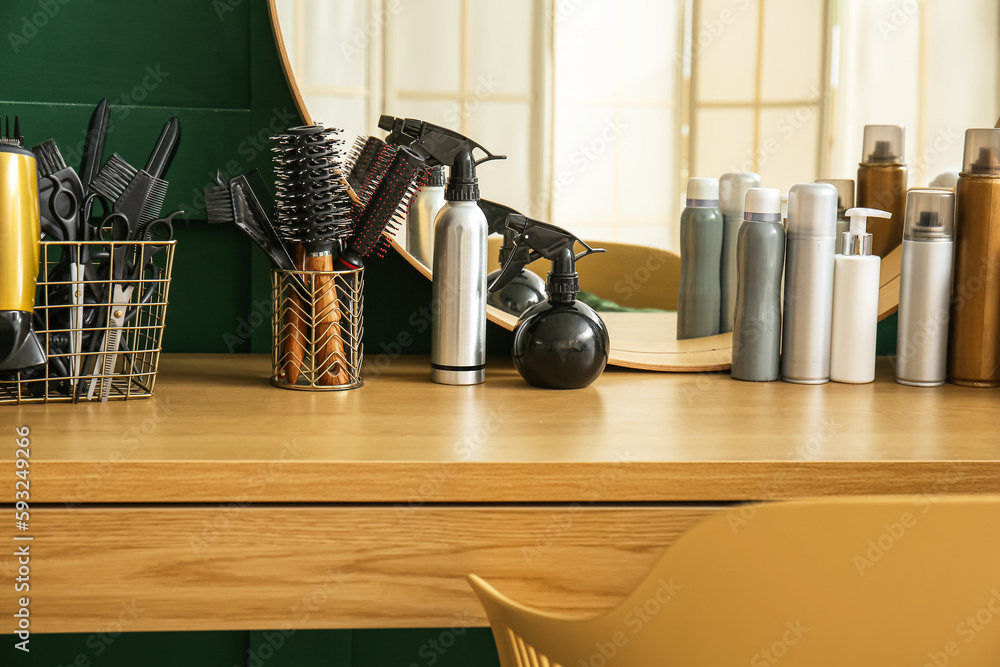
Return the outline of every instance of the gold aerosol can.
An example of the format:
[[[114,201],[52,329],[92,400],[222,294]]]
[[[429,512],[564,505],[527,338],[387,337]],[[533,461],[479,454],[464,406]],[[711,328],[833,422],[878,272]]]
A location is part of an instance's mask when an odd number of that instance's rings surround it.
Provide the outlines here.
[[[17,138],[5,137],[0,143],[0,371],[11,371],[45,363],[46,357],[32,329],[32,324],[40,249],[40,224],[36,161],[33,153],[21,147]]]
[[[872,254],[884,257],[902,243],[907,182],[907,170],[904,158],[904,125],[866,125],[864,129],[863,156],[858,172],[856,206],[862,208],[872,208],[891,212],[891,219],[870,219],[868,231],[872,234]]]
[[[950,383],[972,387],[1000,387],[1000,129],[967,129],[962,170],[957,184],[955,222],[955,252],[948,349],[947,377]]]

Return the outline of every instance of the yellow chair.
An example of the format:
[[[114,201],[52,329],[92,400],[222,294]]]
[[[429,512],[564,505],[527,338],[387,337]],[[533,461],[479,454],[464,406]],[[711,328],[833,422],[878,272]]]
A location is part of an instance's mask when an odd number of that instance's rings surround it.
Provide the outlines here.
[[[1000,496],[958,497],[917,496],[837,499],[740,506],[709,519],[688,532],[665,552],[637,589],[617,608],[595,619],[575,619],[534,610],[511,601],[474,574],[467,578],[487,611],[503,667],[724,667],[728,666],[835,667],[997,667],[1000,663]]]

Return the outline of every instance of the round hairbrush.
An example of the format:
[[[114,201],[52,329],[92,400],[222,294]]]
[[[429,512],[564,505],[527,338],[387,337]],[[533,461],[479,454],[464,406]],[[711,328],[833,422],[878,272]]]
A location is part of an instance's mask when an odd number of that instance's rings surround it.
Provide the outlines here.
[[[292,252],[304,271],[333,272],[333,254],[352,234],[349,191],[339,175],[342,167],[341,130],[314,125],[292,128],[274,137],[278,144],[273,148],[276,179],[276,226],[278,234],[287,245],[301,245],[302,253]],[[313,338],[310,346],[319,384],[347,383],[348,379],[339,332],[340,315],[332,277],[317,274],[313,280],[305,280],[313,295]],[[294,293],[288,315],[289,336],[286,340],[286,377],[293,385],[298,379],[305,354],[308,326],[301,316],[310,309],[296,306]]]

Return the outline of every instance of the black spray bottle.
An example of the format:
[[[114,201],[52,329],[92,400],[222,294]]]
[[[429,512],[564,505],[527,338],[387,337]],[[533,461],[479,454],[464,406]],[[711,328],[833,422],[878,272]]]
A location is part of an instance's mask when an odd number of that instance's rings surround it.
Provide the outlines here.
[[[548,300],[535,304],[522,313],[515,331],[513,358],[515,366],[523,378],[531,385],[544,388],[573,389],[586,387],[599,377],[606,365],[610,343],[607,327],[595,311],[587,305],[576,300],[579,289],[579,278],[575,268],[576,261],[588,255],[605,251],[591,247],[564,229],[517,214],[510,214],[505,225],[513,232],[513,247],[500,273],[489,286],[490,293],[498,291],[516,277],[526,265],[542,257],[552,262],[547,281]],[[574,255],[575,243],[583,244],[585,251]]]
[[[507,284],[497,291],[488,294],[487,304],[495,307],[506,313],[519,316],[530,307],[546,299],[545,282],[536,273],[524,267],[519,274],[514,276]],[[506,221],[509,215],[521,215],[520,213],[506,206],[486,200],[480,200],[479,205],[485,214],[489,233],[503,235],[503,241],[499,250],[499,263],[501,267],[487,275],[487,284],[492,284],[502,271],[514,249],[515,232],[506,226]]]

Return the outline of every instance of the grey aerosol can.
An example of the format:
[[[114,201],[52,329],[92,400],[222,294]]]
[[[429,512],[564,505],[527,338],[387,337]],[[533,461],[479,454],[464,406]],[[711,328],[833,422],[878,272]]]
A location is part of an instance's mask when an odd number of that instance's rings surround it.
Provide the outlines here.
[[[759,188],[761,184],[761,177],[755,173],[741,172],[743,173],[726,173],[719,180],[719,208],[723,216],[724,225],[722,241],[722,252],[720,268],[721,309],[720,316],[720,334],[732,331],[734,327],[734,312],[736,300],[737,280],[737,238],[744,220],[744,204],[747,191],[751,188]]]
[[[405,225],[406,231],[406,250],[425,266],[429,266],[432,260],[434,224],[438,213],[445,203],[445,167],[441,164],[429,169],[428,179],[417,195],[408,212]]]
[[[950,190],[934,189],[914,189],[907,193],[905,221],[902,246],[900,291],[897,334],[896,381],[902,384],[916,386],[942,386],[946,379],[948,333],[953,264],[955,195]]]
[[[460,150],[455,157],[445,192],[446,202],[438,214],[435,222],[433,259],[432,308],[435,312],[431,329],[431,379],[438,384],[467,385],[482,383],[485,378],[485,353],[487,253],[487,219],[477,203],[480,197],[475,163],[471,151]]]
[[[781,305],[781,280],[784,263],[785,233],[781,218],[781,192],[771,188],[750,188],[745,195],[744,221],[739,231],[736,247],[737,277],[731,372],[732,379],[748,381],[774,381],[779,379],[780,369]]]
[[[821,384],[829,381],[835,252],[837,222],[838,190],[830,184],[798,183],[791,188],[788,196],[782,336],[781,377],[784,381],[805,384]]]
[[[720,281],[720,264],[722,248],[723,218],[718,206],[719,190],[718,180],[711,178],[692,178],[688,180],[686,206],[681,217],[680,235],[681,255],[681,271],[678,295],[677,320],[677,339],[681,340],[715,335],[720,333],[721,294]]]

